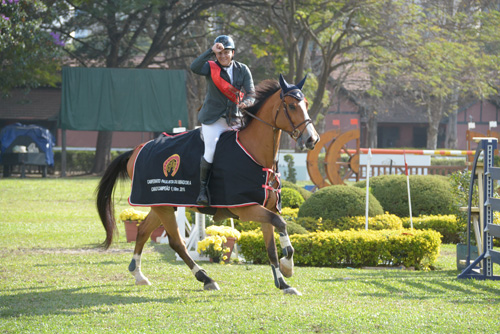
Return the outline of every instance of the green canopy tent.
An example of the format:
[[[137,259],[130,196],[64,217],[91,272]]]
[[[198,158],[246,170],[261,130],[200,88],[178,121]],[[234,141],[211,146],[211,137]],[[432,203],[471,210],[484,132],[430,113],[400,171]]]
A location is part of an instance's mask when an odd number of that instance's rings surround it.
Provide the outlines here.
[[[86,68],[64,67],[62,73],[62,96],[59,126],[63,131],[62,146],[63,152],[63,176],[65,169],[65,130],[96,131],[123,131],[170,132],[181,124],[188,124],[188,119],[186,95],[185,70],[126,69],[110,68]]]

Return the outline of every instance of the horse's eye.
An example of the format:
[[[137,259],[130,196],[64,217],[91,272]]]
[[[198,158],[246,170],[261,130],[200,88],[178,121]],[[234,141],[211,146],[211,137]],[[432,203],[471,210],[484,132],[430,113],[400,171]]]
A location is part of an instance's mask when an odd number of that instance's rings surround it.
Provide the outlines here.
[[[292,110],[295,110],[296,109],[296,105],[294,104],[289,104],[289,108]]]

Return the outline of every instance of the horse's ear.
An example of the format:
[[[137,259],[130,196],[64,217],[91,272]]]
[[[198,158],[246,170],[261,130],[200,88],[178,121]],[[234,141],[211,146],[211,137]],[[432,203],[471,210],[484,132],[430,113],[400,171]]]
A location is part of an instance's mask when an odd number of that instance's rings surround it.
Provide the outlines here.
[[[296,85],[298,89],[299,88],[301,91],[302,89],[302,88],[306,80],[307,76],[307,73],[304,78]]]
[[[286,90],[289,86],[289,85],[284,78],[282,74],[280,74],[279,77],[279,83],[282,89],[282,90]]]

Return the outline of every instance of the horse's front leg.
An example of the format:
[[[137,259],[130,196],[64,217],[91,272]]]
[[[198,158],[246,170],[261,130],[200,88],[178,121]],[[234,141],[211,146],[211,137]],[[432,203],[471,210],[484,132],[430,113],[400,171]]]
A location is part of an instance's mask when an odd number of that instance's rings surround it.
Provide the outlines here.
[[[294,264],[293,260],[294,248],[292,247],[290,239],[286,229],[286,223],[284,219],[279,215],[273,212],[272,213],[274,214],[271,219],[271,226],[278,228],[279,238],[280,243],[283,255],[285,256],[280,259],[279,267],[281,271],[285,277],[291,277],[293,274]]]
[[[286,230],[286,222],[280,215],[261,206],[251,206],[249,207],[232,209],[233,213],[239,216],[241,221],[258,221],[262,223],[262,229],[265,245],[272,268],[276,287],[280,289],[285,293],[301,295],[298,291],[287,284],[283,277],[291,277],[293,273],[293,256],[294,250],[292,246]],[[278,263],[278,257],[274,235],[275,227],[279,232],[279,238],[284,256]]]
[[[265,244],[268,255],[270,262],[276,287],[283,291],[285,294],[289,294],[302,295],[299,291],[292,287],[287,284],[283,276],[281,268],[282,268],[283,257],[280,261],[278,266],[278,255],[274,235],[274,226],[270,224],[263,223],[261,227],[263,234]],[[293,266],[293,260],[291,265]],[[293,267],[290,269],[293,271]]]
[[[153,207],[152,209],[160,219],[168,235],[169,245],[182,259],[191,270],[196,279],[204,284],[204,290],[220,290],[219,286],[213,279],[209,277],[206,271],[196,264],[189,254],[184,241],[180,234],[175,217],[174,207],[161,206],[159,207]]]

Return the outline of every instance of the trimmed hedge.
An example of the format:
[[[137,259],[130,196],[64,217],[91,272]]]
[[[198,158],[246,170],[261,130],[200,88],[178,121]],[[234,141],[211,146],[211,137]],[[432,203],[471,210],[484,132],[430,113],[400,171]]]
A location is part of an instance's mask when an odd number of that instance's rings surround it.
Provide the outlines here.
[[[340,267],[351,266],[355,267],[385,265],[403,265],[407,267],[414,267],[418,269],[427,268],[433,265],[438,258],[441,242],[441,236],[438,232],[429,230],[395,230],[363,231],[346,231],[318,232],[305,235],[294,235],[289,237],[295,250],[294,261],[298,266]],[[269,263],[262,235],[256,231],[250,231],[241,233],[241,238],[238,243],[241,247],[241,252],[247,261],[252,261],[257,264]],[[275,234],[277,245],[279,245],[279,236]],[[278,250],[280,258],[282,250]]]
[[[261,223],[252,221],[246,222],[242,222],[238,219],[234,219],[234,228],[241,232],[248,231],[256,231],[261,234]],[[304,227],[297,223],[293,221],[287,221],[287,231],[289,235],[298,234],[307,234],[308,232]]]
[[[312,193],[304,188],[297,185],[289,181],[284,180],[283,179],[281,183],[281,187],[282,189],[286,188],[290,188],[295,190],[299,192],[305,201],[306,200],[312,195]]]
[[[282,188],[281,191],[282,200],[281,204],[282,208],[288,207],[289,208],[298,208],[303,204],[304,200],[304,199],[298,191],[294,189],[290,188]]]
[[[453,199],[451,187],[446,177],[435,175],[411,175],[409,178],[411,194],[412,213],[414,216],[425,215],[430,215],[449,214],[453,213]],[[401,217],[409,217],[409,211],[407,184],[407,180],[405,175],[383,175],[370,178],[370,188],[371,192],[377,199],[382,206],[383,210]],[[353,187],[366,188],[366,180],[355,183]]]
[[[311,232],[320,231],[347,230],[358,230],[365,229],[366,225],[366,220],[365,216],[356,216],[354,217],[343,217],[336,221],[311,218],[312,217],[297,218],[296,222],[302,226],[307,230]],[[400,218],[395,215],[388,214],[384,214],[368,218],[368,226],[369,230],[402,229],[403,225],[401,218]]]
[[[303,203],[299,210],[298,217],[304,217],[321,218],[325,220],[338,220],[344,217],[348,217],[361,216],[365,215],[365,199],[366,195],[364,190],[355,187],[343,185],[333,185],[321,189],[312,194],[312,196]],[[369,196],[369,216],[374,216],[383,214],[384,212],[378,200],[371,194]]]
[[[460,233],[464,228],[460,222],[455,215],[442,215],[428,216],[424,215],[417,217],[412,217],[413,225],[414,229],[425,230],[433,230],[439,232],[442,236],[441,243],[454,244],[460,242]],[[411,225],[409,216],[401,219],[403,224],[404,228],[410,228]]]

